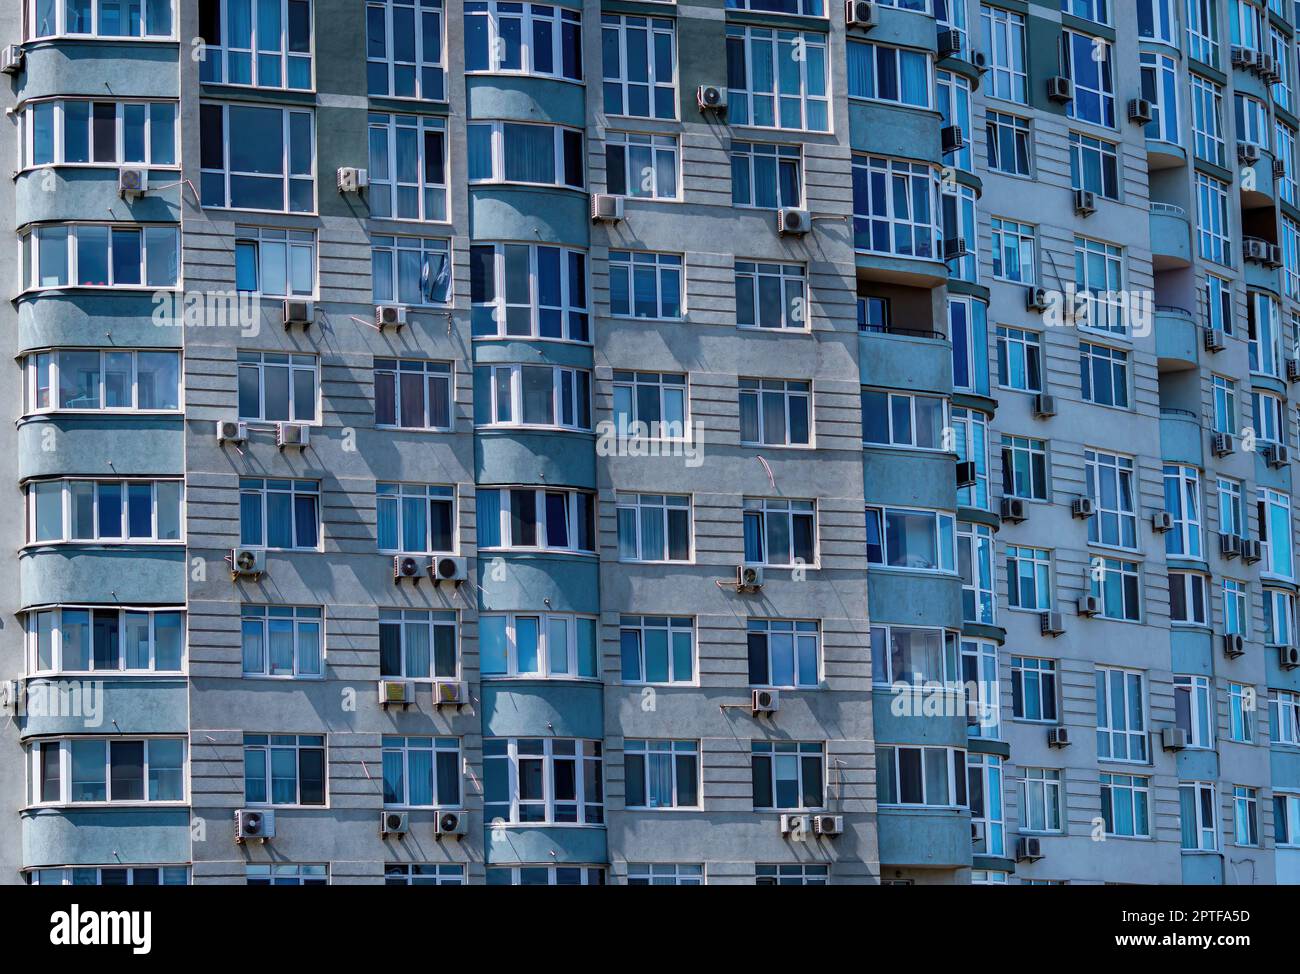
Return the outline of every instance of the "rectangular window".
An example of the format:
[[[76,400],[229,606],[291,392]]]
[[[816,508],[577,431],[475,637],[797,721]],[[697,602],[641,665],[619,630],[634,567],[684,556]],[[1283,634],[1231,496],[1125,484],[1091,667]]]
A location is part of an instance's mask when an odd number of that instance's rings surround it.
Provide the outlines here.
[[[479,549],[540,549],[594,553],[595,499],[591,493],[573,490],[516,487],[479,489],[476,496]]]
[[[1140,568],[1138,563],[1109,558],[1099,559],[1101,564],[1093,568],[1090,574],[1090,593],[1101,600],[1101,615],[1105,618],[1128,621],[1140,621],[1141,611]]]
[[[70,739],[47,739],[30,744],[32,804],[64,804],[179,803],[185,801],[185,740],[178,738],[119,738],[78,737]]]
[[[173,0],[69,0],[34,0],[27,4],[28,38],[35,39],[62,35],[110,38],[169,38],[173,36]]]
[[[1024,15],[981,3],[980,9],[983,49],[987,59],[991,81],[988,91],[990,97],[1022,104],[1028,104],[1028,79],[1025,50],[1026,38],[1026,24]]]
[[[1228,683],[1229,712],[1229,734],[1230,740],[1241,743],[1254,743],[1255,737],[1254,728],[1257,699],[1255,688],[1246,684]]]
[[[1295,578],[1292,539],[1290,496],[1272,489],[1260,487],[1257,494],[1258,520],[1261,544],[1263,548],[1263,572],[1276,577],[1289,580]]]
[[[1073,81],[1074,98],[1067,104],[1067,115],[1071,118],[1111,128],[1115,128],[1115,82],[1113,74],[1112,45],[1104,39],[1067,29],[1062,36],[1062,67],[1064,75]]]
[[[449,303],[452,285],[452,265],[448,239],[422,238],[405,236],[371,235],[372,294],[376,304],[399,304],[409,306],[441,306]]]
[[[996,594],[994,590],[993,549],[992,530],[986,525],[973,525],[963,522],[959,527],[957,538],[959,571],[963,584],[962,591],[963,621],[993,626],[996,622]]]
[[[243,675],[289,678],[320,678],[323,674],[323,610],[319,607],[303,607],[246,604],[241,607],[241,654]]]
[[[1224,625],[1224,634],[1236,634],[1246,638],[1249,630],[1249,604],[1247,583],[1236,579],[1224,578],[1222,582],[1222,590]]]
[[[382,552],[421,553],[452,553],[456,551],[456,491],[454,486],[381,483],[376,483],[376,511],[378,550]]]
[[[628,863],[626,882],[628,886],[704,886],[704,864],[642,863]]]
[[[625,807],[643,809],[702,808],[700,782],[700,747],[697,741],[625,739],[624,744]]]
[[[1271,743],[1295,746],[1300,745],[1300,694],[1288,691],[1278,690],[1271,693],[1270,705]],[[1300,834],[1294,834],[1293,842],[1300,843]]]
[[[548,5],[515,2],[511,0],[467,0],[464,6],[465,70],[472,73],[520,74],[574,81],[582,81],[582,54],[581,11]]]
[[[613,374],[613,413],[615,426],[621,436],[647,437],[654,439],[678,439],[687,435],[687,415],[689,407],[688,378],[683,374],[626,371],[616,370]]]
[[[279,479],[240,478],[240,545],[287,550],[317,550],[320,544],[320,485],[318,481]]]
[[[1143,51],[1140,55],[1142,96],[1152,104],[1152,121],[1145,126],[1145,134],[1148,139],[1180,144],[1180,129],[1177,63],[1173,57]]]
[[[171,288],[177,286],[180,276],[179,232],[177,226],[159,226],[92,224],[45,224],[31,229],[22,236],[22,269],[20,283],[25,289],[58,288]]]
[[[606,14],[602,16],[603,104],[605,115],[666,119],[675,119],[676,113],[675,74],[675,25],[672,19],[626,15]]]
[[[1095,404],[1125,409],[1129,408],[1128,376],[1129,356],[1127,351],[1080,341],[1080,366],[1081,392],[1084,400]]]
[[[813,501],[746,497],[743,502],[743,530],[746,563],[779,567],[792,566],[817,566],[816,510]]]
[[[327,864],[245,864],[246,886],[329,886],[329,868]]]
[[[1047,442],[1040,439],[1003,434],[1001,440],[1002,450],[1003,492],[1004,496],[1043,501],[1048,500]]]
[[[829,884],[829,865],[773,864],[769,865],[759,864],[756,865],[755,886],[825,886]],[[900,5],[909,0],[898,0]]]
[[[675,200],[679,198],[678,176],[679,142],[676,135],[657,135],[607,131],[605,137],[606,172],[607,190],[610,194],[637,198]]]
[[[591,430],[591,407],[590,372],[546,365],[478,366],[474,370],[475,390],[475,426],[538,427],[583,430]]]
[[[382,97],[413,98],[425,101],[446,101],[445,65],[443,0],[370,0],[366,5],[366,62],[368,95]]]
[[[28,355],[23,363],[26,411],[30,413],[49,411],[176,411],[180,401],[180,353],[175,351],[152,351],[69,349],[39,352]]]
[[[310,297],[316,292],[316,232],[236,226],[235,231],[235,274],[237,291],[254,293],[267,297]]]
[[[1241,786],[1233,786],[1233,815],[1235,826],[1235,841],[1238,846],[1259,847],[1259,825],[1258,818],[1259,792],[1257,788]]]
[[[800,264],[757,263],[749,261],[735,260],[736,322],[740,328],[777,329],[805,331],[810,328],[806,292],[806,276],[804,266]]]
[[[238,352],[238,414],[240,420],[256,422],[282,422],[315,423],[317,419],[317,404],[320,366],[318,356],[312,355],[265,352]]]
[[[183,542],[183,483],[178,480],[45,480],[30,482],[26,488],[28,511],[28,543],[79,542],[139,544],[153,542],[176,544]]]
[[[999,375],[999,384],[1005,388],[1037,393],[1043,391],[1043,362],[1041,338],[1038,333],[1009,326],[996,326]]]
[[[945,164],[970,173],[974,172],[972,144],[975,138],[971,102],[972,86],[968,79],[951,71],[936,71],[935,76],[935,87],[937,106],[945,127],[958,127],[963,135],[963,143],[960,148],[944,153]]]
[[[29,885],[44,886],[70,885],[81,886],[184,886],[190,883],[189,868],[184,866],[82,867],[34,868],[25,874]]]
[[[967,793],[966,751],[957,748],[883,745],[877,745],[877,780],[880,805],[910,805],[938,807],[967,807]]]
[[[1104,761],[1145,763],[1149,758],[1144,675],[1138,671],[1098,667],[1096,673],[1097,746],[1099,759]]]
[[[905,49],[887,45],[850,40],[846,48],[849,97],[897,103],[923,109],[931,108],[930,56],[922,51]]]
[[[875,446],[896,446],[927,450],[942,450],[944,446],[944,430],[948,425],[948,403],[945,397],[864,389],[861,393],[861,401],[863,428],[863,443]]]
[[[868,564],[913,571],[955,573],[955,540],[953,515],[923,510],[868,507],[866,511]]]
[[[691,500],[689,495],[640,494],[619,492],[617,496],[617,513],[619,560],[625,562],[689,562],[691,558]]]
[[[1214,726],[1216,719],[1216,705],[1214,688],[1209,677],[1199,676],[1174,675],[1174,694],[1175,726],[1187,732],[1190,747],[1209,749],[1214,747]]]
[[[1263,595],[1265,634],[1269,646],[1291,646],[1295,637],[1295,597],[1291,593],[1275,590],[1265,589]]]
[[[879,687],[890,687],[899,683],[913,684],[940,683],[957,679],[959,674],[957,636],[953,633],[938,629],[929,629],[895,626],[872,626],[870,634],[873,666],[873,683]]]
[[[1222,115],[1223,87],[1192,72],[1190,76],[1192,107],[1193,146],[1195,157],[1220,166],[1224,165],[1226,154],[1226,142],[1223,131]]]
[[[1185,18],[1187,33],[1187,52],[1190,57],[1212,67],[1218,67],[1217,15],[1216,0],[1186,0],[1185,9]]]
[[[564,613],[531,614],[527,613],[507,614],[483,614],[479,616],[480,671],[483,675],[535,679],[595,679],[598,675],[596,619]]]
[[[177,104],[173,102],[121,102],[62,99],[31,102],[20,115],[22,122],[20,137],[23,166],[64,165],[110,166],[133,163],[154,167],[177,166]]]
[[[1231,229],[1227,184],[1198,171],[1196,179],[1198,253],[1203,258],[1228,267],[1232,265]]]
[[[608,258],[610,314],[615,317],[672,320],[681,319],[683,314],[683,259],[681,255],[656,253],[645,251],[611,251]]]
[[[872,156],[855,155],[852,162],[854,247],[860,251],[929,260],[941,260],[940,232],[940,211],[937,182],[933,170],[927,165]]]
[[[1249,365],[1252,372],[1257,372],[1276,378],[1281,378],[1282,340],[1279,302],[1272,296],[1263,292],[1250,292],[1247,300],[1249,343]]]
[[[488,738],[483,739],[483,795],[485,820],[490,823],[600,825],[604,823],[603,748],[599,741],[559,738]]]
[[[472,122],[467,125],[468,149],[468,178],[471,183],[507,183],[564,187],[582,189],[585,184],[585,163],[582,133],[578,130],[549,125],[511,122]]]
[[[1119,837],[1150,838],[1150,778],[1127,775],[1111,774],[1100,774],[1101,807],[1106,836]]]
[[[310,0],[260,0],[250,6],[249,0],[199,0],[200,33],[204,46],[199,79],[205,83],[248,86],[261,88],[310,90],[312,86],[312,7]],[[139,3],[121,3],[122,7],[133,6],[138,13]],[[100,0],[101,6],[110,3],[119,6],[113,0]]]
[[[827,40],[826,34],[743,26],[729,23],[726,28],[728,96],[727,120],[732,125],[826,132],[830,130],[828,87]]]
[[[205,103],[200,106],[201,205],[208,207],[283,212],[309,213],[315,210],[315,178],[314,117],[312,111],[252,105]],[[372,215],[376,215],[377,191],[371,188]],[[370,176],[373,185],[377,172],[372,158]]]
[[[1252,410],[1252,428],[1257,440],[1263,444],[1268,445],[1281,443],[1285,436],[1285,408],[1280,398],[1268,393],[1251,391],[1250,395]]]
[[[808,810],[824,808],[825,803],[824,780],[825,751],[823,743],[787,741],[753,741],[751,745],[751,763],[754,810]]]
[[[1033,768],[1021,768],[1020,791],[1021,819],[1020,826],[1022,831],[1051,833],[1062,832],[1062,787],[1061,772],[1055,769]]]
[[[447,432],[453,430],[454,380],[452,363],[414,360],[374,359],[375,423],[376,427],[414,429]]]
[[[959,506],[989,510],[988,472],[989,468],[988,445],[988,417],[983,413],[972,409],[953,407],[950,412],[958,462],[970,462],[974,464],[975,479],[973,485],[958,488],[957,499]]]
[[[507,867],[498,866],[486,868],[486,885],[492,886],[606,886],[606,872],[604,868],[590,867],[537,866]]]
[[[1011,670],[1013,717],[1017,720],[1055,724],[1058,719],[1057,696],[1057,663],[1051,659],[1011,656]]]
[[[1011,607],[1041,612],[1051,610],[1053,601],[1051,566],[1051,551],[1044,549],[1007,545],[1007,581],[1008,603]]]
[[[692,619],[683,617],[645,616],[621,616],[620,621],[620,645],[622,681],[626,684],[689,684],[695,681],[694,625]]]
[[[1027,177],[1032,176],[1032,141],[1029,121],[1019,117],[989,109],[985,113],[987,166],[989,170],[1007,175]]]
[[[1237,434],[1237,388],[1235,379],[1217,375],[1212,375],[1213,411],[1213,428],[1215,432],[1224,433],[1230,436]]]
[[[28,674],[47,673],[121,672],[134,673],[148,672],[175,673],[181,671],[185,640],[185,616],[182,610],[111,609],[64,606],[30,611],[26,619]]]
[[[802,688],[817,688],[820,680],[819,628],[817,622],[752,619],[747,623],[748,677],[751,686],[797,689]]]
[[[1281,200],[1295,206],[1300,200],[1300,188],[1297,184],[1297,135],[1296,130],[1278,120],[1275,124],[1275,146],[1274,153],[1276,160],[1282,163],[1283,173],[1278,180],[1278,191]]]
[[[1087,298],[1087,317],[1080,323],[1082,327],[1123,335],[1127,333],[1127,322],[1125,316],[1125,303],[1122,299],[1124,253],[1121,247],[1076,235],[1074,240],[1075,260],[1075,285],[1079,294]]]
[[[436,222],[448,220],[447,145],[446,120],[439,116],[394,115],[371,113],[368,118],[369,161],[367,197],[371,218]]]
[[[1119,172],[1118,149],[1114,143],[1071,131],[1070,136],[1071,185],[1074,190],[1088,190],[1100,197],[1113,200],[1119,200]]]
[[[1167,463],[1163,469],[1164,495],[1164,510],[1173,518],[1173,529],[1165,533],[1165,547],[1167,555],[1198,559],[1203,558],[1201,505],[1200,494],[1200,472],[1194,467]]]
[[[244,802],[250,805],[322,806],[326,804],[326,749],[324,735],[244,734]]]
[[[1208,328],[1220,330],[1226,335],[1234,334],[1234,303],[1231,282],[1207,273],[1205,286],[1202,296],[1205,302],[1204,325]]]
[[[742,377],[739,381],[740,440],[743,445],[795,446],[810,446],[812,441],[811,391],[810,382],[747,378]]]
[[[458,807],[462,804],[461,783],[461,751],[459,738],[450,737],[406,737],[384,735],[381,740],[384,808],[437,808]]]
[[[458,627],[456,612],[447,610],[379,609],[380,677],[386,679],[422,680],[437,679],[455,679],[459,673]]]
[[[1181,848],[1186,851],[1216,851],[1219,847],[1217,828],[1217,799],[1214,785],[1205,781],[1179,784],[1181,831]]]
[[[464,864],[384,864],[384,886],[466,886],[465,868]]]
[[[1300,844],[1300,795],[1275,793],[1274,798],[1274,822],[1275,844],[1281,847],[1294,847]]]
[[[802,201],[801,149],[797,146],[732,141],[730,151],[733,205],[737,206],[770,209],[800,206]]]
[[[471,328],[474,338],[532,338],[586,342],[591,341],[587,273],[587,256],[583,251],[551,246],[506,243],[472,245],[470,249]]]
[[[1035,268],[1035,250],[1036,230],[1034,226],[995,217],[991,221],[991,243],[994,277],[1000,280],[1032,285],[1037,279]]]

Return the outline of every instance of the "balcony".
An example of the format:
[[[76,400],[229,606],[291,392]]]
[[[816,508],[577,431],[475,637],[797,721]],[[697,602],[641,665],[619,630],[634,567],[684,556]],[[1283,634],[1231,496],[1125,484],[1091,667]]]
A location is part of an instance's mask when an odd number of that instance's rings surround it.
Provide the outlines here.
[[[1154,270],[1161,271],[1190,267],[1193,259],[1191,223],[1183,207],[1152,201],[1150,205],[1150,233]]]
[[[860,375],[863,386],[947,393],[952,390],[952,347],[943,334],[936,331],[860,326]]]
[[[1197,367],[1202,332],[1190,310],[1172,306],[1157,305],[1155,309],[1155,332],[1158,367],[1160,372],[1179,371]]]
[[[1187,464],[1198,467],[1203,466],[1203,449],[1201,424],[1198,415],[1188,410],[1169,407],[1160,407],[1160,424],[1161,458],[1169,462]]]

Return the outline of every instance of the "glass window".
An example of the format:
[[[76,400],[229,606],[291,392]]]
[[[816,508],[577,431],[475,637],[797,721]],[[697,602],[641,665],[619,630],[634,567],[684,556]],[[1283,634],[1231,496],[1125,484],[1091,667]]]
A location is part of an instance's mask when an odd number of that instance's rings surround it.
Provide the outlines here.
[[[596,619],[559,613],[531,613],[487,614],[479,615],[479,637],[480,669],[484,676],[504,676],[534,679],[595,679],[598,675]]]
[[[312,85],[312,12],[310,0],[259,0],[254,5],[247,0],[199,0],[199,22],[204,48],[200,66],[200,81],[207,83],[256,86],[262,88],[310,89]]]
[[[366,5],[366,48],[367,90],[371,96],[407,98],[435,101],[446,101],[443,0],[369,0]]]
[[[818,687],[820,679],[819,627],[815,621],[800,621],[750,619],[747,625],[748,673],[750,686],[797,689]]]
[[[314,116],[311,111],[250,105],[205,103],[200,106],[200,132],[201,200],[204,207],[307,213],[315,210],[315,183]],[[376,173],[372,159],[371,176],[372,184]],[[372,189],[372,216],[375,193]]]
[[[453,429],[454,387],[453,367],[451,363],[414,360],[374,359],[375,426],[448,432]]]
[[[401,610],[379,609],[380,673],[382,678],[413,680],[442,679],[455,679],[459,672],[458,630],[456,612],[447,610]]]
[[[826,132],[830,130],[828,86],[827,39],[825,34],[744,26],[737,24],[727,24],[728,123],[734,125]]]
[[[320,735],[244,734],[244,801],[250,805],[311,805],[322,806],[326,804],[326,760],[325,737]]]
[[[417,116],[371,113],[368,117],[369,159],[367,199],[371,218],[441,222],[448,220],[448,194],[446,120],[438,116]]]
[[[605,13],[602,17],[603,104],[605,115],[669,119],[676,118],[675,73],[675,24],[671,19]]]
[[[323,610],[319,607],[304,607],[244,604],[241,608],[241,654],[243,675],[288,678],[317,678],[323,675],[324,640],[323,635]]]
[[[649,616],[621,616],[620,624],[621,679],[624,684],[654,684],[693,683],[695,679],[694,625],[692,619],[683,617]]]

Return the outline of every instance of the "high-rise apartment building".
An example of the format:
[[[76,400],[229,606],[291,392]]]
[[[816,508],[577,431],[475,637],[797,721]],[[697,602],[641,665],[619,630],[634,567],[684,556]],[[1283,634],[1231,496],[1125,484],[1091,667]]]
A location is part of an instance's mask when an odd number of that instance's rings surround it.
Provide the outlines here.
[[[1300,369],[1297,6],[1282,0],[681,0],[22,0],[0,13],[12,178],[0,191],[11,235],[0,256],[11,297],[0,333],[13,366],[0,442],[14,494],[0,527],[16,556],[0,565],[0,666],[7,720],[0,766],[0,881],[37,883],[416,884],[1277,883],[1300,881],[1300,666],[1291,492]]]

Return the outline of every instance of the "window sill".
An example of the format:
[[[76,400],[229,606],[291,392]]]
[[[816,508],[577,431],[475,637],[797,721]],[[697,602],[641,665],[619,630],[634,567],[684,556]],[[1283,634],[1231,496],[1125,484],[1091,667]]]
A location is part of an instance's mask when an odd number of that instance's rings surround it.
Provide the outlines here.
[[[103,670],[81,671],[60,670],[56,671],[37,671],[26,674],[23,679],[27,681],[36,680],[58,680],[101,681],[110,679],[149,680],[167,679],[183,680],[188,678],[188,671]],[[184,609],[177,609],[178,613]]]

